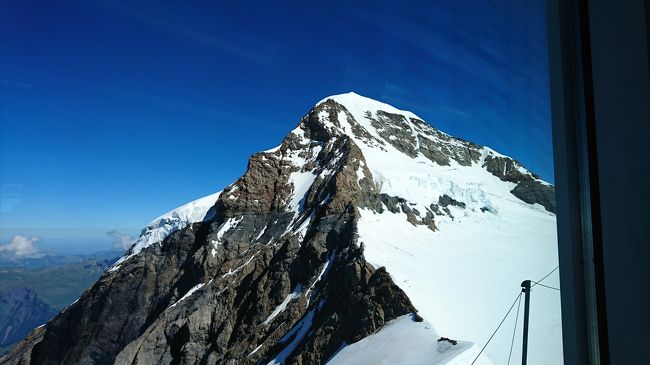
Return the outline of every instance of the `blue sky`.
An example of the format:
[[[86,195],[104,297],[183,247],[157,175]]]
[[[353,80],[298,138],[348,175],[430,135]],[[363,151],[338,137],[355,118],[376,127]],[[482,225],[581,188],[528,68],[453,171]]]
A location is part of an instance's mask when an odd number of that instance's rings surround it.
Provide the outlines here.
[[[330,1],[308,5],[294,0],[281,7],[263,3],[229,6],[215,1],[55,1],[6,0],[0,6],[0,244],[15,234],[38,235],[44,244],[77,239],[79,247],[105,238],[106,230],[136,234],[149,220],[183,203],[224,188],[244,172],[249,154],[276,146],[315,102],[326,96],[351,91],[412,111],[440,129],[515,157],[546,180],[553,180],[544,1],[469,1],[375,2],[372,6]]]

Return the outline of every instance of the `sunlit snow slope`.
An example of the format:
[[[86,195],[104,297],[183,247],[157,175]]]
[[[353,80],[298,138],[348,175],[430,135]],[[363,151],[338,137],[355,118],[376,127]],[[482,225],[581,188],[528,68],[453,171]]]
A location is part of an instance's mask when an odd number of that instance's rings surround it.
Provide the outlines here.
[[[144,228],[138,238],[124,256],[117,261],[109,271],[114,271],[119,269],[120,265],[129,258],[139,253],[145,248],[155,243],[159,243],[172,232],[184,228],[192,223],[211,218],[209,212],[210,208],[215,204],[221,192],[217,192],[183,205],[155,219]]]
[[[478,353],[480,349],[468,342],[460,341],[453,345],[449,342],[444,340],[439,341],[440,337],[429,322],[415,322],[410,314],[398,318],[388,323],[375,334],[353,344],[344,347],[339,351],[328,361],[328,365],[367,364],[382,365],[461,365],[471,363]]]

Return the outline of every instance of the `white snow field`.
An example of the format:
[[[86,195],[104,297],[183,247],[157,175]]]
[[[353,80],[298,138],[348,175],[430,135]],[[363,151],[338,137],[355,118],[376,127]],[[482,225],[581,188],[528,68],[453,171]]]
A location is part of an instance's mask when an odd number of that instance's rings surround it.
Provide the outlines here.
[[[414,322],[411,315],[406,315],[389,322],[376,333],[350,345],[341,348],[326,364],[331,365],[365,364],[382,365],[457,365],[468,364],[472,362],[481,349],[468,342],[458,341],[455,345],[446,341],[438,341],[439,337],[429,322]],[[492,364],[487,360],[483,358],[475,364]]]

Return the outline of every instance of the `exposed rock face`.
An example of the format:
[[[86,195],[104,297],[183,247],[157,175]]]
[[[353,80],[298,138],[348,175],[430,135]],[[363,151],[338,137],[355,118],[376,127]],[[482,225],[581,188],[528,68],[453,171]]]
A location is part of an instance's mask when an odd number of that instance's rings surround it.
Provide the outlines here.
[[[443,207],[447,207],[450,205],[457,206],[463,208],[465,208],[465,203],[461,202],[458,201],[448,195],[444,194],[439,198],[438,204]]]
[[[29,338],[0,363],[69,364],[265,364],[271,362],[293,364],[322,364],[345,343],[352,343],[376,332],[386,322],[417,310],[385,270],[368,264],[357,240],[359,208],[405,214],[409,222],[436,230],[436,216],[451,215],[449,207],[465,209],[465,203],[445,195],[424,212],[413,208],[405,199],[381,193],[356,141],[381,149],[394,148],[411,157],[421,155],[437,164],[447,166],[453,162],[463,166],[478,164],[484,156],[482,147],[444,134],[418,119],[382,111],[367,115],[364,121],[356,120],[347,108],[333,100],[327,100],[314,107],[276,149],[253,155],[243,176],[223,191],[205,219],[172,232],[162,242],[148,246],[121,262],[118,268],[109,271],[76,302]],[[518,183],[515,195],[520,194],[526,202],[549,202],[549,195],[538,193],[535,177],[519,176],[510,167],[502,176],[497,174],[503,161],[485,158],[486,169],[505,181]],[[374,126],[380,137],[369,133],[364,123]]]
[[[531,204],[538,203],[545,207],[550,212],[555,213],[555,191],[553,187],[536,180],[523,180],[510,192],[514,195],[525,202]]]
[[[513,195],[529,204],[537,203],[545,207],[547,211],[555,213],[555,192],[553,187],[541,181],[537,175],[531,173],[524,169],[520,163],[508,157],[503,156],[487,156],[483,165],[488,171],[499,178],[503,181],[511,182],[517,184],[515,188],[511,191]]]

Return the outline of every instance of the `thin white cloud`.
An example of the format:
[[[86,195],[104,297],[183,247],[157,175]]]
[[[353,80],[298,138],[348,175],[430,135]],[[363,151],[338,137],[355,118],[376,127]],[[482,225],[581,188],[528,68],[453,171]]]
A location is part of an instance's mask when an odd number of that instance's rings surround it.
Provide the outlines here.
[[[38,257],[41,256],[37,244],[40,238],[34,237],[29,238],[19,235],[17,235],[12,238],[11,242],[4,244],[0,244],[0,253],[4,253],[16,258]]]
[[[30,88],[34,85],[27,83],[9,79],[0,79],[0,84],[8,86],[13,86],[21,88]]]
[[[130,235],[121,233],[116,230],[111,230],[106,234],[114,239],[113,244],[113,248],[118,249],[126,250],[131,247],[131,246],[135,240],[135,237]]]
[[[0,189],[0,213],[7,214],[13,211],[14,206],[21,200],[22,196],[22,185],[16,184],[3,183]]]
[[[269,64],[273,59],[273,53],[268,51],[249,46],[243,46],[238,42],[219,37],[199,31],[176,21],[176,17],[164,16],[164,14],[153,11],[145,12],[135,10],[131,7],[126,7],[114,2],[100,2],[92,4],[103,10],[111,11],[119,15],[125,16],[138,21],[151,27],[157,29],[177,35],[197,44],[216,49],[222,52],[230,54],[252,62],[263,64]]]

